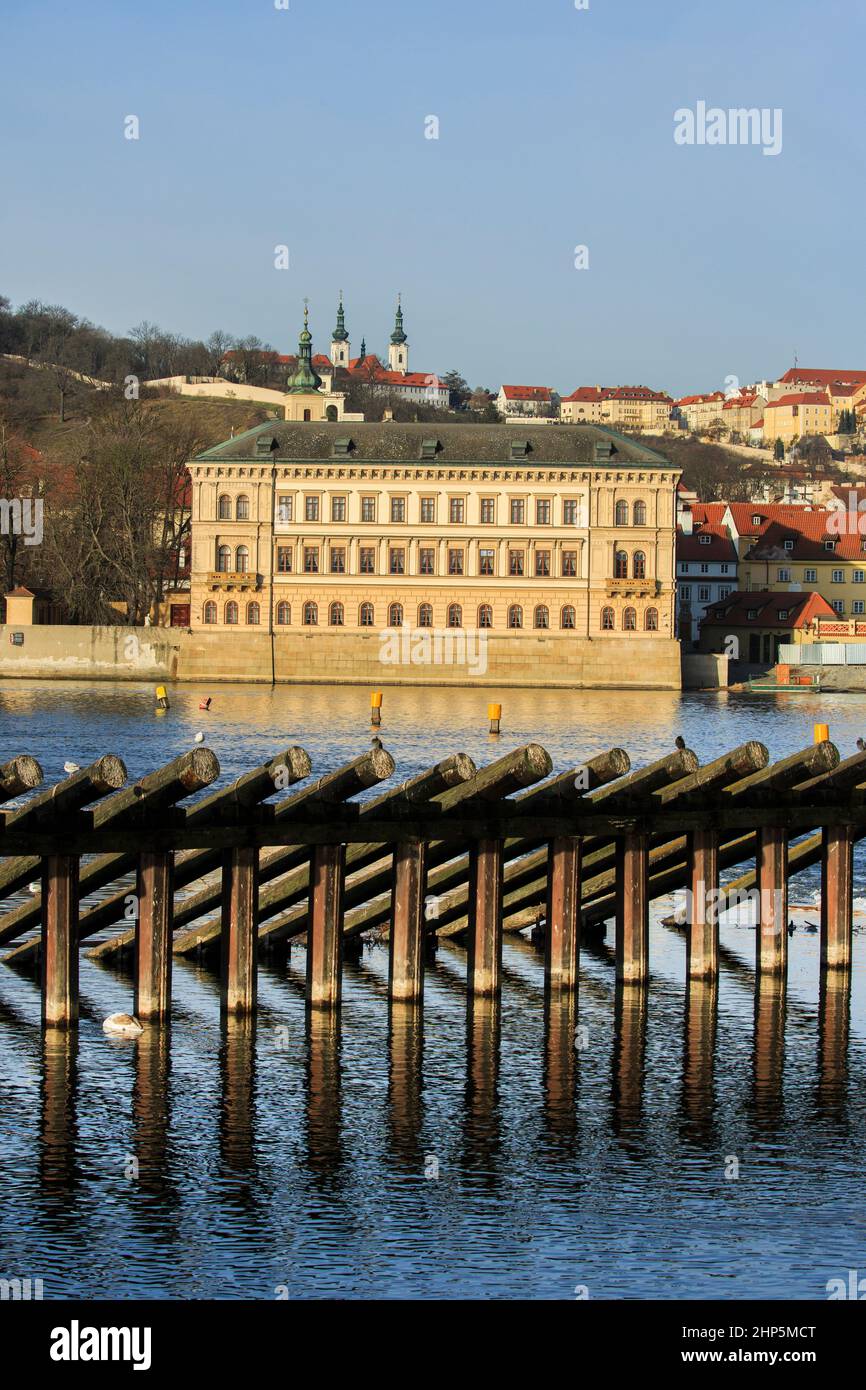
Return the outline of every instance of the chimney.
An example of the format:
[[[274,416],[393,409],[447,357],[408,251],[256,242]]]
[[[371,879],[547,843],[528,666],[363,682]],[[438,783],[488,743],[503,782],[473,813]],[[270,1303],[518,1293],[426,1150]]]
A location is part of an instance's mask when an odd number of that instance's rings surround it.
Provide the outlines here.
[[[687,504],[683,504],[680,513],[680,523],[683,535],[691,536],[693,532],[693,516],[691,507]]]

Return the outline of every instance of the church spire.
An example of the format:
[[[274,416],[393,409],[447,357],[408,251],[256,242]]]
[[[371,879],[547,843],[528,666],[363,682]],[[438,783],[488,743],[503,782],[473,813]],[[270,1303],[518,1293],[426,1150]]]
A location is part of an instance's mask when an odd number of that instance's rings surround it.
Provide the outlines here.
[[[398,294],[397,306],[395,320],[395,328],[391,335],[390,340],[391,344],[396,345],[406,344],[407,338],[403,326],[403,319],[401,303],[401,296]]]
[[[311,393],[319,390],[323,384],[321,378],[312,366],[312,337],[308,325],[308,301],[304,300],[304,326],[299,336],[298,359],[295,371],[288,377],[287,388],[290,393]]]
[[[332,342],[347,342],[349,336],[345,326],[344,310],[342,298],[342,291],[340,291],[340,296],[337,314],[337,323],[332,335]]]

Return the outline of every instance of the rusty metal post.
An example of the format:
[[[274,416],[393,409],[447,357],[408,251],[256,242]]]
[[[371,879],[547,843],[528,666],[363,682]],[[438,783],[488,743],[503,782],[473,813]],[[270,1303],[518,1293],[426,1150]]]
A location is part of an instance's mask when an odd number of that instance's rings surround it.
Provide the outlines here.
[[[687,977],[696,980],[712,980],[718,976],[719,925],[718,920],[719,904],[719,836],[717,830],[694,830],[690,838],[690,876],[691,914],[687,938]]]
[[[824,827],[822,835],[821,954],[821,967],[848,969],[851,963],[853,908],[853,834],[850,826],[841,824]]]
[[[222,987],[221,1000],[223,1012],[236,1014],[253,1013],[256,1003],[257,977],[257,919],[259,870],[259,853],[256,847],[243,846],[227,850],[223,856],[222,875],[221,942]]]
[[[345,873],[345,846],[341,844],[316,845],[311,853],[309,923],[307,937],[307,1003],[314,1008],[337,1008],[341,1003],[343,927],[343,896]]]
[[[389,991],[391,999],[417,1001],[423,998],[424,974],[424,942],[427,847],[425,842],[412,841],[398,843],[394,849],[391,917],[389,939]]]
[[[174,882],[174,854],[142,852],[139,860],[137,876],[138,909],[135,930],[134,1014],[139,1019],[164,1019],[169,1015],[171,1003],[172,938]]]
[[[757,966],[759,974],[785,977],[787,969],[788,849],[786,828],[773,826],[760,829],[758,836],[758,881],[760,900],[760,922],[758,928]]]
[[[643,984],[649,979],[649,910],[648,881],[649,837],[645,832],[631,832],[616,839],[616,967],[618,980],[625,983]]]
[[[500,840],[484,839],[473,843],[469,855],[468,948],[467,984],[470,994],[484,996],[498,996],[501,983],[503,870],[503,845]]]
[[[581,935],[581,841],[578,837],[564,836],[554,838],[549,844],[546,911],[545,956],[545,983],[549,989],[573,990],[578,988]]]
[[[77,856],[52,855],[42,860],[43,964],[42,987],[42,1021],[46,1028],[77,1028],[79,1012],[78,938],[79,860]]]

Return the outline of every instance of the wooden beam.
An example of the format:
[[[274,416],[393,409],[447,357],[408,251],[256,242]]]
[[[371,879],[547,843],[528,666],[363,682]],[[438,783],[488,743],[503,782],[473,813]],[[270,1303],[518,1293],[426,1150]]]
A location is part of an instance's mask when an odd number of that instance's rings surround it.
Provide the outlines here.
[[[712,830],[694,831],[690,838],[690,879],[691,919],[688,926],[687,945],[687,977],[694,980],[714,980],[718,974],[719,922],[719,832]]]
[[[548,857],[545,950],[545,983],[549,990],[577,990],[579,981],[581,909],[581,840],[576,837],[556,837],[550,844]]]
[[[847,825],[826,826],[822,833],[821,951],[821,968],[847,969],[851,966],[854,886],[853,879],[853,854],[854,840],[851,827]]]
[[[768,976],[785,977],[787,966],[788,854],[787,830],[783,827],[765,827],[758,834],[758,882],[760,901],[760,921],[757,929],[758,939],[757,960],[758,972]]]
[[[144,854],[140,858],[137,875],[138,912],[135,929],[134,1015],[139,1021],[149,1019],[164,1021],[170,1014],[172,953],[171,948],[174,889],[174,854]]]
[[[391,895],[391,916],[389,938],[389,994],[392,999],[418,1002],[423,996],[425,954],[424,949],[427,846],[421,841],[395,845],[393,860],[393,879]]]
[[[467,986],[471,995],[498,996],[501,982],[503,873],[503,846],[501,840],[480,840],[470,850]]]
[[[78,878],[79,862],[77,856],[48,856],[43,862],[42,872],[43,922],[43,943],[42,1016],[44,1026],[51,1028],[77,1028],[79,1009],[78,954],[77,945]]]
[[[222,876],[222,983],[221,1002],[223,1012],[231,1014],[251,1013],[255,1010],[257,982],[256,915],[258,893],[258,850],[242,847],[227,852],[224,858]]]
[[[617,979],[624,983],[643,984],[649,979],[649,905],[648,884],[649,852],[648,835],[641,833],[624,835],[617,843],[616,882],[616,961]]]
[[[309,925],[307,936],[307,1002],[310,1007],[320,1009],[337,1009],[341,1003],[342,978],[343,897],[345,870],[345,845],[317,845],[311,854]]]

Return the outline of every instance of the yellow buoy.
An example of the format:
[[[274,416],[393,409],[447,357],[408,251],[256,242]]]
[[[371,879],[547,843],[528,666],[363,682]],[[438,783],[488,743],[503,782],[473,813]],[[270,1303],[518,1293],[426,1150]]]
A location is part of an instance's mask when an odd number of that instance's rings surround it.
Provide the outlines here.
[[[489,723],[489,732],[492,734],[500,734],[500,724],[502,708],[501,704],[497,703],[489,703],[487,708]]]
[[[165,710],[169,708],[169,702],[165,686],[160,685],[156,687],[156,703],[157,709]]]
[[[371,694],[371,724],[378,726],[381,722],[381,709],[383,696],[381,691],[373,691]]]
[[[818,743],[829,740],[829,726],[824,723],[814,723],[813,730],[814,742]]]

